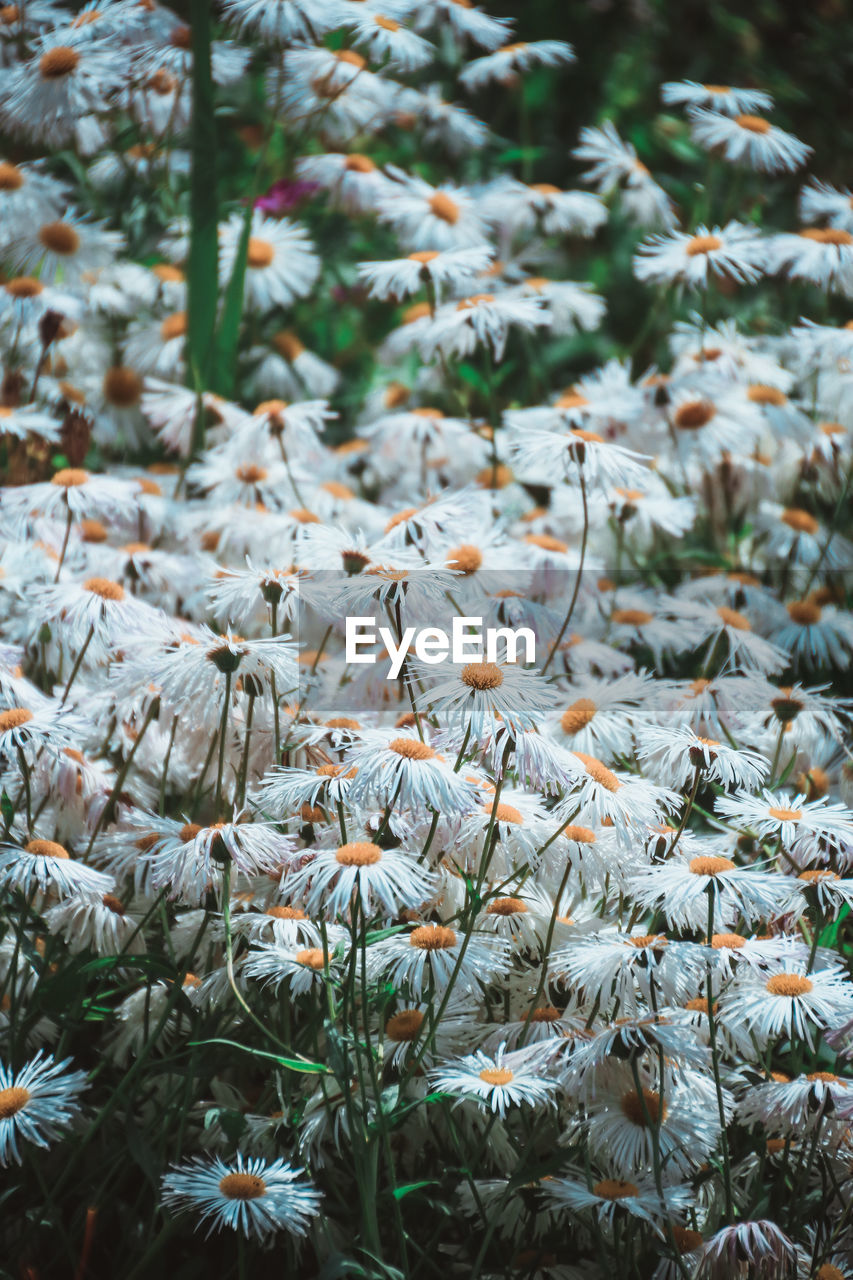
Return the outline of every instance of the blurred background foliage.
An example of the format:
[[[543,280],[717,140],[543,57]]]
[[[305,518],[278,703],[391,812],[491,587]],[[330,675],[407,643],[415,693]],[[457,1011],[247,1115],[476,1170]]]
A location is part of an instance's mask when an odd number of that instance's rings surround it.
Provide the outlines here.
[[[683,112],[662,105],[659,86],[667,80],[688,79],[768,89],[776,100],[773,122],[794,133],[815,149],[807,173],[843,187],[853,183],[853,0],[484,0],[488,12],[513,18],[517,40],[562,39],[574,45],[578,60],[569,68],[533,70],[516,86],[494,86],[469,96],[457,85],[453,66],[442,78],[444,97],[464,105],[489,124],[495,137],[488,147],[459,157],[424,143],[416,121],[396,121],[378,136],[356,140],[350,150],[364,150],[377,164],[394,164],[434,182],[476,183],[504,173],[565,188],[581,186],[581,166],[570,156],[581,128],[610,119],[675,202],[684,230],[733,218],[778,230],[797,226],[796,199],[807,172],[770,178],[733,169],[694,147]],[[536,273],[590,281],[608,302],[608,317],[601,331],[537,343],[535,353],[512,342],[498,375],[501,402],[535,403],[545,386],[557,391],[606,358],[629,357],[636,375],[652,365],[666,367],[672,321],[690,315],[698,299],[639,286],[630,269],[634,248],[645,233],[622,218],[617,197],[608,224],[590,241],[567,238],[548,246],[549,259]],[[324,273],[313,294],[279,319],[343,374],[334,404],[342,416],[332,435],[349,436],[367,390],[382,374],[374,353],[383,336],[401,320],[402,308],[368,301],[356,280],[357,262],[396,256],[395,238],[372,218],[349,218],[328,209],[322,195],[296,200],[291,214],[307,225],[324,260]],[[271,129],[263,93],[263,53],[259,51],[251,72],[239,86],[218,93],[214,190],[218,190],[221,217],[279,180],[293,177],[293,161],[306,143]],[[705,303],[708,322],[730,317],[751,331],[779,332],[801,317],[844,324],[852,312],[848,301],[827,298],[812,286],[770,280],[742,290],[725,281],[711,288]],[[157,261],[160,233],[187,208],[183,187],[155,177],[149,188],[133,181],[123,205],[122,226],[135,253],[147,262]],[[472,414],[487,412],[483,371],[465,369]],[[192,0],[176,0],[172,7],[189,23]],[[64,160],[79,179],[82,169],[68,155]],[[244,346],[260,335],[243,333]]]

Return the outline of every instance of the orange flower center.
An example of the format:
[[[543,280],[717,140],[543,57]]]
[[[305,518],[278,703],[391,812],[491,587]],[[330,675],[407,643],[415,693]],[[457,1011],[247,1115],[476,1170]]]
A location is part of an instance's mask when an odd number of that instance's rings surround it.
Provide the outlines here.
[[[507,1085],[513,1080],[514,1074],[512,1070],[505,1068],[485,1068],[479,1072],[479,1078],[485,1083],[494,1087]]]
[[[343,866],[360,867],[374,865],[382,859],[382,851],[379,846],[371,842],[350,842],[339,847],[335,856],[337,862]]]
[[[68,256],[76,252],[80,244],[80,238],[73,226],[62,221],[55,221],[39,227],[38,235],[39,241],[45,249],[60,255]]]
[[[414,929],[409,938],[409,945],[416,949],[427,951],[451,949],[456,945],[457,938],[454,930],[448,927],[439,925],[424,925]]]
[[[424,1020],[424,1014],[416,1009],[406,1009],[398,1012],[389,1019],[385,1026],[385,1033],[389,1039],[399,1043],[409,1042],[415,1039],[419,1033]]]
[[[99,577],[88,578],[83,584],[84,589],[103,599],[118,602],[124,599],[125,593],[124,588],[118,583],[108,579]]]
[[[580,731],[593,720],[597,710],[595,703],[590,699],[582,697],[569,706],[562,714],[560,723],[564,733],[572,735]]]
[[[471,688],[479,691],[498,688],[503,684],[504,678],[500,668],[494,663],[482,663],[475,662],[464,665],[460,674],[460,679],[462,683]]]
[[[696,876],[708,876],[712,877],[734,869],[736,864],[728,858],[709,855],[692,858],[689,864],[689,871]]]
[[[25,852],[35,857],[44,857],[62,860],[69,860],[69,852],[60,844],[51,840],[36,839],[26,843]]]
[[[30,1092],[23,1086],[12,1086],[0,1090],[0,1120],[6,1120],[11,1118],[22,1110],[28,1102],[31,1096]]]
[[[248,241],[247,264],[250,268],[265,268],[271,265],[275,256],[274,245],[263,239],[252,237]]]
[[[266,1192],[266,1185],[263,1179],[259,1176],[241,1172],[233,1172],[225,1175],[219,1182],[219,1190],[227,1199],[243,1201],[253,1200],[262,1197]]]
[[[783,973],[771,976],[766,983],[766,990],[773,995],[793,998],[805,995],[813,990],[813,983],[809,978],[796,974]]]
[[[429,207],[434,216],[451,225],[455,225],[459,219],[461,212],[459,205],[445,192],[436,191],[429,201]]]
[[[758,134],[766,134],[771,128],[770,123],[766,120],[758,116],[747,114],[742,114],[735,117],[735,123],[742,128],[750,132]]]
[[[39,73],[44,80],[58,80],[72,73],[80,63],[80,53],[68,46],[57,46],[42,54],[39,60]]]
[[[435,750],[426,743],[419,740],[400,736],[389,743],[389,749],[401,757],[417,760],[425,760],[434,758],[436,754]]]

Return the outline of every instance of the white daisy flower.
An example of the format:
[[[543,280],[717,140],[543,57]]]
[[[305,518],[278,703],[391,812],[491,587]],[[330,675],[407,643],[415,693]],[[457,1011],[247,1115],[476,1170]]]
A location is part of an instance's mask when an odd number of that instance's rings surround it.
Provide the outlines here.
[[[832,1122],[838,1109],[848,1109],[853,1098],[853,1081],[838,1076],[826,1071],[816,1071],[789,1079],[773,1079],[752,1086],[738,1102],[737,1117],[740,1123],[751,1125],[759,1123],[766,1129],[776,1132],[794,1133],[813,1128],[824,1119]]]
[[[435,878],[419,865],[414,856],[395,849],[384,849],[371,841],[354,841],[329,850],[308,851],[299,870],[289,872],[281,885],[292,900],[303,902],[311,915],[323,914],[333,921],[339,917],[350,918],[354,900],[358,900],[362,917],[370,917],[381,911],[389,920],[398,917],[403,909],[416,910],[434,893]]]
[[[806,971],[806,961],[787,960],[781,968],[763,974],[744,972],[720,999],[719,1023],[743,1044],[754,1043],[756,1056],[761,1056],[768,1045],[783,1036],[802,1039],[809,1048],[813,1047],[816,1033],[850,1018],[853,1013],[853,995],[845,975],[837,967]]]
[[[112,263],[123,245],[123,238],[119,232],[105,230],[102,224],[89,221],[74,213],[66,212],[63,217],[37,226],[29,226],[24,234],[10,246],[10,254],[17,269],[23,273],[38,273],[40,280],[50,284],[59,278],[64,286],[77,285],[90,274]]]
[[[480,293],[440,307],[421,338],[420,347],[424,358],[430,359],[438,352],[459,357],[469,355],[482,345],[490,348],[496,361],[502,360],[510,330],[515,327],[532,334],[539,328],[551,326],[551,317],[538,295],[526,299],[502,294]]]
[[[796,1263],[796,1247],[772,1220],[740,1222],[722,1228],[706,1243],[697,1273],[701,1280],[727,1280],[747,1268],[762,1276],[762,1280],[786,1280]]]
[[[553,979],[583,990],[584,998],[589,1003],[600,1002],[604,1010],[618,1006],[620,1013],[629,1017],[648,1010],[654,989],[657,999],[669,1004],[681,1004],[691,989],[697,964],[690,944],[672,942],[664,935],[631,935],[607,928],[597,933],[575,939],[553,952],[549,968]]]
[[[580,1170],[572,1177],[561,1176],[549,1178],[544,1188],[547,1200],[555,1209],[567,1209],[574,1215],[592,1211],[596,1219],[612,1226],[620,1211],[648,1223],[659,1223],[662,1218],[673,1218],[684,1213],[690,1205],[692,1197],[688,1187],[664,1186],[663,1203],[652,1179],[647,1176],[634,1182],[610,1177],[604,1177],[588,1184]]]
[[[428,992],[441,997],[456,972],[455,990],[477,992],[480,982],[489,983],[505,974],[510,962],[510,946],[506,941],[491,934],[471,931],[462,938],[452,927],[431,923],[415,926],[410,932],[399,932],[374,944],[368,951],[368,977],[375,978],[382,976],[399,988],[405,985],[414,1000],[422,1000]]]
[[[752,867],[739,867],[730,859],[715,853],[705,853],[686,860],[671,858],[665,863],[644,868],[629,879],[629,889],[636,902],[646,910],[659,910],[673,927],[699,929],[707,923],[712,898],[716,923],[733,925],[739,917],[752,921],[782,914],[793,905],[797,889],[784,877]]]
[[[426,686],[416,697],[417,706],[431,709],[435,716],[450,726],[457,725],[464,731],[469,728],[475,742],[487,735],[494,735],[506,725],[514,732],[522,732],[534,728],[551,704],[550,692],[537,673],[512,663],[475,661],[465,665],[452,675]],[[434,678],[431,668],[423,668],[423,677],[426,682]]]
[[[802,188],[799,195],[798,210],[801,220],[808,224],[826,221],[830,227],[834,227],[853,232],[853,192],[847,188],[840,189],[816,179],[811,179],[809,183]]]
[[[459,75],[459,82],[469,91],[480,89],[492,81],[503,83],[513,80],[518,74],[537,66],[556,66],[568,64],[575,60],[574,51],[570,45],[562,41],[552,40],[541,40],[536,42],[509,44],[491,54],[472,60]]]
[[[381,199],[393,193],[393,184],[370,157],[361,153],[327,152],[321,155],[311,155],[299,157],[296,162],[295,173],[300,180],[316,183],[330,195],[333,206],[349,213],[360,213],[375,210]]]
[[[809,227],[796,234],[786,233],[769,237],[766,242],[768,259],[776,272],[784,272],[789,278],[808,280],[830,291],[839,292],[847,296],[853,295],[853,231],[839,227]]]
[[[0,512],[12,522],[14,528],[21,528],[32,517],[37,515],[55,519],[61,518],[82,520],[86,518],[109,519],[121,516],[127,519],[137,516],[137,501],[140,491],[138,483],[109,475],[91,473],[81,468],[61,468],[47,481],[0,490]]]
[[[356,741],[346,750],[343,763],[345,769],[354,768],[355,774],[347,794],[349,803],[383,806],[395,803],[422,813],[424,807],[446,814],[459,814],[469,812],[477,806],[476,789],[459,773],[428,743],[409,731],[383,730],[362,730],[357,734]]]
[[[607,220],[607,210],[596,196],[586,192],[564,191],[552,184],[539,183],[528,186],[507,177],[484,194],[486,213],[489,221],[503,229],[510,236],[520,232],[530,234],[539,228],[547,235],[577,235],[590,238]]]
[[[356,46],[366,50],[371,58],[385,68],[406,72],[414,71],[429,64],[437,53],[434,46],[413,31],[405,27],[395,18],[371,9],[364,12],[350,12],[346,7],[343,11],[343,26],[351,32]]]
[[[320,47],[297,47],[287,49],[282,65],[271,68],[267,76],[267,99],[271,112],[284,115],[293,125],[306,125],[315,118],[322,134],[337,149],[348,146],[357,135],[380,129],[386,122],[392,106],[394,90],[391,83],[368,71],[365,58],[354,50],[342,49],[335,51]]]
[[[653,283],[682,283],[692,289],[707,287],[711,274],[732,279],[742,283],[753,283],[764,273],[767,253],[766,244],[757,228],[732,221],[723,227],[699,225],[693,234],[676,231],[654,237],[640,245],[634,260],[634,272],[641,281]]]
[[[757,787],[765,781],[769,772],[769,763],[760,755],[745,749],[735,749],[724,743],[697,735],[692,728],[673,725],[645,725],[638,729],[638,757],[660,783],[681,790],[689,785],[698,770],[704,782],[717,782],[726,789]]]
[[[141,630],[149,631],[159,622],[159,614],[151,606],[127,593],[120,583],[101,576],[94,576],[81,581],[60,581],[56,584],[34,586],[29,594],[33,637],[46,622],[55,629],[58,642],[77,656],[85,649],[90,664],[103,662],[114,645],[124,637],[137,636]]]
[[[145,939],[139,928],[142,917],[139,912],[129,912],[122,900],[113,893],[107,893],[97,896],[82,893],[67,898],[46,912],[45,919],[49,932],[64,938],[72,955],[89,949],[102,956],[114,956],[120,954],[133,941],[135,953],[145,952],[146,948]]]
[[[659,1091],[643,1086],[641,1095],[629,1074],[620,1087],[615,1080],[611,1086],[598,1092],[588,1104],[588,1138],[593,1158],[613,1169],[617,1176],[630,1178],[652,1167],[655,1140],[659,1143],[661,1156],[667,1168],[684,1176],[693,1174],[714,1151],[719,1140],[720,1122],[712,1081],[697,1072],[685,1072],[685,1078],[661,1097]],[[727,1110],[732,1105],[729,1097]]]
[[[218,887],[224,866],[230,863],[236,873],[253,876],[263,873],[279,875],[295,850],[295,841],[276,830],[272,823],[262,821],[248,822],[236,820],[231,822],[217,822],[205,827],[192,823],[183,824],[174,835],[161,837],[144,856],[151,867],[151,884],[156,891],[166,887],[191,901],[198,901],[206,889]]]
[[[309,293],[319,273],[320,263],[307,232],[300,226],[287,219],[272,219],[256,209],[253,214],[248,244],[244,285],[246,304],[249,309],[266,312],[275,307],[289,307],[296,299]],[[231,278],[243,230],[244,216],[236,212],[220,229],[220,280],[223,288]]]
[[[779,840],[786,849],[802,846],[817,845],[820,840],[853,840],[853,814],[844,804],[830,803],[826,795],[811,801],[803,794],[763,789],[761,796],[753,796],[744,791],[732,796],[718,796],[715,802],[715,810],[729,820],[741,830],[754,832],[761,841]]]
[[[34,763],[46,749],[51,755],[61,752],[84,732],[84,724],[80,717],[69,708],[41,696],[33,689],[32,696],[28,698],[31,706],[13,706],[0,712],[0,757],[14,757],[19,750]]]
[[[617,773],[607,767],[596,757],[574,750],[570,754],[576,765],[577,771],[573,788],[558,805],[555,812],[566,821],[595,826],[612,823],[621,840],[635,839],[638,831],[644,827],[658,825],[666,811],[671,810],[676,801],[675,794],[631,773]]]
[[[161,321],[144,318],[132,321],[128,328],[124,351],[125,363],[144,374],[158,374],[168,380],[180,378],[184,367],[184,357],[188,327],[186,310],[179,310],[167,315]]]
[[[198,1218],[198,1226],[210,1219],[209,1233],[226,1227],[250,1238],[266,1239],[277,1231],[285,1231],[294,1236],[306,1235],[312,1219],[320,1213],[321,1196],[302,1175],[304,1170],[292,1166],[281,1158],[271,1161],[238,1153],[228,1164],[219,1157],[196,1157],[166,1174],[162,1182],[162,1201],[172,1211],[192,1211]]]
[[[259,36],[266,43],[284,45],[297,41],[312,41],[338,25],[340,10],[334,5],[330,5],[321,0],[279,0],[271,6],[263,0],[223,0],[223,17],[228,26],[233,25],[239,35],[248,33]]]
[[[58,219],[67,203],[67,193],[63,185],[36,164],[15,164],[7,160],[0,160],[0,242],[5,247],[16,242],[23,233],[30,232],[33,225],[41,226]]]
[[[849,613],[831,606],[821,606],[812,596],[799,600],[790,601],[786,606],[787,618],[773,629],[773,638],[780,648],[789,654],[795,667],[846,667],[853,649],[853,620]]]
[[[392,166],[387,171],[397,184],[378,204],[377,209],[380,220],[389,224],[412,251],[449,250],[482,246],[487,241],[486,226],[479,201],[466,189],[447,183],[434,187],[417,176],[408,175]]]
[[[247,353],[247,361],[255,366],[246,383],[253,395],[278,396],[298,400],[308,397],[327,397],[333,394],[340,382],[340,375],[332,366],[308,349],[294,330],[288,329],[276,332],[271,339],[271,348],[253,347]]]
[[[540,1048],[534,1047],[507,1053],[502,1046],[492,1058],[479,1050],[455,1062],[445,1062],[428,1074],[434,1090],[458,1099],[457,1105],[472,1099],[484,1111],[495,1113],[503,1118],[510,1108],[523,1105],[536,1106],[552,1106],[558,1081],[542,1074],[544,1064]]]
[[[0,882],[7,888],[17,888],[27,896],[37,890],[44,892],[51,890],[64,897],[83,893],[102,894],[111,893],[114,887],[112,878],[72,858],[64,846],[52,840],[32,839],[21,848],[8,845],[0,846]]]
[[[703,108],[697,108],[690,112],[691,133],[694,141],[708,150],[720,149],[726,160],[764,173],[790,172],[800,167],[812,153],[812,148],[790,134],[773,125],[763,117],[749,113],[741,113],[731,116]]]
[[[416,0],[413,12],[418,29],[449,27],[457,38],[468,38],[482,47],[493,50],[505,39],[511,26],[511,19],[489,15],[482,9],[473,5],[470,0]]]
[[[59,1063],[40,1052],[18,1072],[0,1062],[0,1163],[5,1167],[12,1161],[21,1164],[22,1158],[18,1143],[19,1139],[45,1149],[80,1114],[79,1095],[86,1086],[86,1073],[82,1071],[65,1071],[72,1059],[68,1058]]]
[[[761,90],[733,88],[727,85],[707,84],[686,80],[678,82],[667,82],[661,86],[661,98],[668,105],[680,105],[690,108],[707,108],[727,116],[734,116],[747,112],[766,111],[772,109],[773,101],[769,94]]]
[[[565,704],[557,708],[553,718],[542,729],[571,751],[580,751],[610,761],[620,756],[629,757],[633,749],[634,727],[644,700],[654,695],[653,684],[647,676],[632,673],[615,680],[605,681],[589,676],[579,678],[560,694],[565,697]]]
[[[425,1002],[400,1006],[381,1024],[374,1037],[381,1042],[384,1059],[398,1069],[403,1070],[414,1043],[420,1040],[421,1034],[430,1012],[430,1005]],[[425,1058],[432,1062],[436,1056],[460,1055],[470,1043],[472,1031],[477,1025],[477,1008],[472,999],[453,995],[449,1001],[438,1024],[433,1028]]]
[[[254,797],[262,811],[269,809],[283,818],[303,811],[306,806],[310,809],[321,806],[334,808],[338,803],[345,800],[355,774],[354,769],[347,769],[340,763],[322,764],[315,769],[285,768],[275,767],[265,775]]]
[[[429,284],[439,296],[443,289],[458,293],[472,282],[475,277],[487,270],[494,256],[494,250],[487,246],[472,246],[440,252],[434,249],[412,253],[405,258],[384,262],[361,262],[358,268],[360,277],[367,283],[370,295],[381,299],[402,298],[414,295]]]
[[[67,30],[37,36],[31,47],[31,56],[11,67],[4,68],[0,77],[3,101],[0,118],[9,134],[52,146],[62,146],[72,139],[82,118],[105,111],[110,98],[127,74],[127,60],[112,39],[88,40],[77,38]]]
[[[303,945],[300,939],[291,937],[284,941],[277,940],[271,943],[263,943],[248,953],[242,971],[246,977],[257,980],[277,992],[283,983],[288,982],[290,992],[294,997],[322,989],[326,981],[326,966],[335,981],[340,978],[349,947],[349,931],[342,925],[331,924],[326,926],[328,953],[319,945]]]

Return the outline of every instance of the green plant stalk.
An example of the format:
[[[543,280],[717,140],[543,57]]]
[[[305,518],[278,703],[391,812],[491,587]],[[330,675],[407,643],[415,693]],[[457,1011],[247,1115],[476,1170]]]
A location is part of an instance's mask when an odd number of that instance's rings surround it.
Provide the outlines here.
[[[188,384],[197,391],[198,401],[192,437],[191,454],[197,453],[204,443],[204,424],[200,394],[207,389],[214,346],[218,291],[218,208],[215,159],[217,146],[214,94],[211,66],[211,16],[209,0],[190,0],[193,59],[190,198],[190,238],[188,264],[187,341]]]

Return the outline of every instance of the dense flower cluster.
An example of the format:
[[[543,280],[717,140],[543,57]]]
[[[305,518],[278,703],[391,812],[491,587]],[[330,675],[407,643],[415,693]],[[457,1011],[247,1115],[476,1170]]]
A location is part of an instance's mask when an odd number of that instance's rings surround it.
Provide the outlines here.
[[[853,654],[848,503],[853,472],[853,331],[820,298],[853,298],[851,194],[810,178],[799,194],[803,229],[770,231],[721,207],[693,227],[609,121],[583,130],[572,159],[586,190],[484,173],[491,130],[446,92],[515,91],[534,68],[570,69],[574,51],[564,41],[517,42],[510,26],[464,0],[222,0],[212,42],[203,5],[192,30],[158,3],[106,0],[73,13],[48,0],[0,12],[0,128],[14,158],[0,162],[0,446],[9,482],[0,495],[0,888],[0,1162],[22,1166],[2,1235],[17,1275],[62,1256],[65,1274],[132,1249],[132,1275],[179,1274],[194,1227],[232,1232],[217,1275],[275,1258],[294,1275],[604,1278],[853,1277],[853,1001],[844,930],[853,900],[852,702],[839,689]],[[614,211],[639,229],[633,271],[661,304],[696,307],[671,328],[665,372],[614,358],[554,387],[541,348],[606,326],[605,303],[576,265]],[[811,149],[774,123],[766,92],[684,81],[662,89],[714,162],[784,176],[805,164]],[[199,103],[237,111],[251,87],[288,169],[265,197],[232,201],[199,223]],[[375,251],[334,257],[337,285],[386,317],[370,390],[351,421],[338,422],[339,370],[305,340],[312,299],[334,284],[321,243],[328,216]],[[708,316],[708,299],[770,283],[820,308],[792,328],[750,333]],[[435,665],[408,637],[462,618],[504,631],[499,651]],[[447,157],[447,178],[373,160],[391,129],[412,131]],[[120,214],[128,176],[172,201],[162,227],[130,232]],[[345,659],[345,618],[371,616],[388,631],[355,662]],[[536,662],[512,650],[510,631],[535,637]],[[503,374],[522,364],[531,374],[523,400]]]

